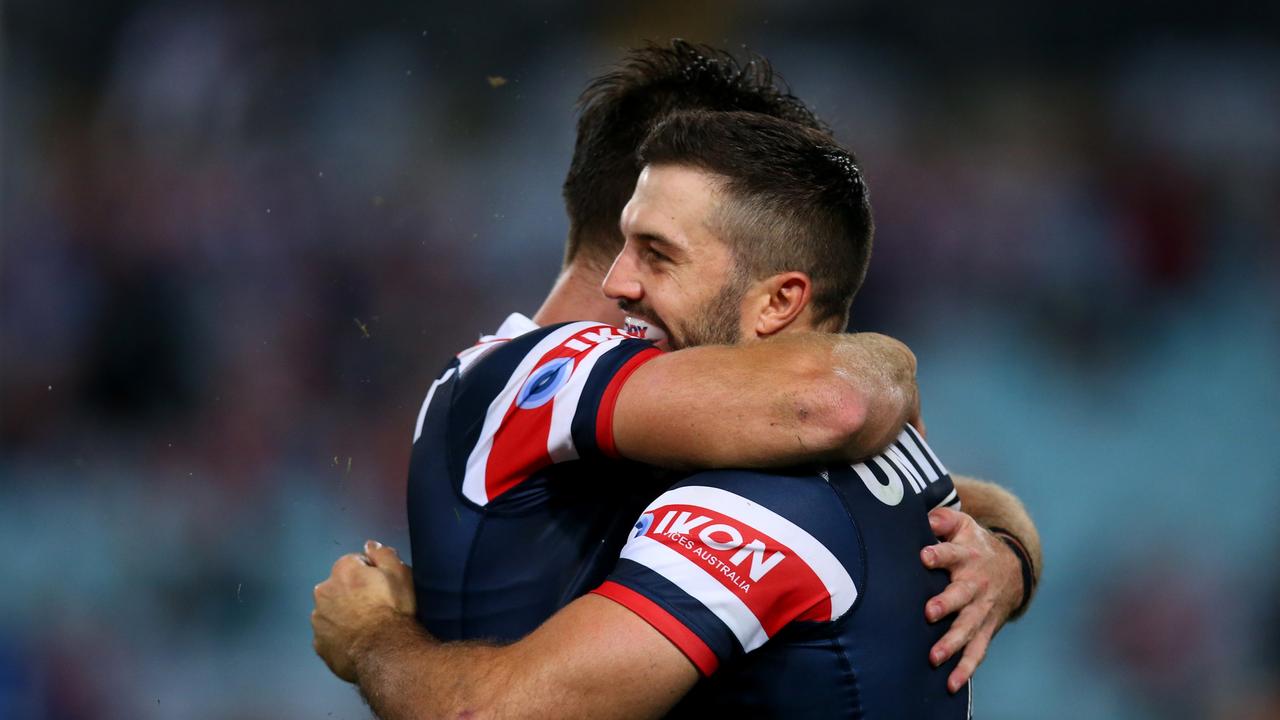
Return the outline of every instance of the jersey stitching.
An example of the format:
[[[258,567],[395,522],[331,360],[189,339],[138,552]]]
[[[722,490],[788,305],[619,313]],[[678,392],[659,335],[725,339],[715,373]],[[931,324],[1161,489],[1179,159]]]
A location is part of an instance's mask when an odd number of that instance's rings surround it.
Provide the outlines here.
[[[854,531],[857,536],[860,562],[860,577],[857,585],[860,589],[848,611],[837,621],[852,617],[857,610],[869,590],[867,586],[868,560],[865,541],[860,528],[855,520],[844,496],[829,482],[825,485],[831,491],[838,501]]]
[[[450,447],[445,453],[445,459],[448,476],[448,482],[455,497],[467,507],[483,511],[485,507],[473,502],[463,494],[462,481],[466,473],[459,475],[457,471],[453,448],[461,447],[460,438],[455,437],[456,425],[450,412],[446,417],[447,427],[445,433]],[[461,384],[461,378],[458,374],[450,389],[448,409],[452,409],[459,388]],[[456,477],[459,481],[454,483]]]
[[[455,484],[454,480],[457,476],[452,448],[457,446],[454,436],[455,425],[450,414],[446,431],[446,437],[450,443],[450,450],[445,453],[449,484],[457,500],[475,510],[480,511],[480,516],[470,537],[467,557],[464,563],[461,583],[462,587],[459,596],[459,610],[458,617],[460,634],[466,637],[467,605],[469,595],[467,591],[473,561],[481,532],[488,514],[486,507],[475,504],[464,496],[460,482]],[[456,393],[461,383],[461,377],[451,387],[448,407],[452,408]]]
[[[459,600],[459,630],[462,637],[468,637],[467,623],[469,616],[468,609],[469,585],[471,570],[473,566],[477,548],[479,544],[478,540],[482,534],[485,523],[488,518],[488,513],[482,513],[471,536],[466,560],[464,564],[461,583],[462,587]]]
[[[850,709],[852,718],[863,718],[863,712],[861,702],[860,679],[847,653],[846,644],[838,633],[830,637],[830,639],[843,670],[851,680],[850,687]]]

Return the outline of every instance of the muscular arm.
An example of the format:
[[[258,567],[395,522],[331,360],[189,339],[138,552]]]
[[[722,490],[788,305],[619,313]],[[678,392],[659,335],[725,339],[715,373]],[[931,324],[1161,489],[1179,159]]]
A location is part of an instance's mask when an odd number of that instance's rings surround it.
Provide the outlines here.
[[[614,439],[620,455],[649,464],[675,469],[723,467],[777,467],[812,461],[853,461],[872,455],[888,444],[917,413],[916,362],[908,347],[891,338],[873,333],[848,334],[802,333],[736,346],[707,346],[671,352],[642,365],[627,381],[619,395],[613,418]]]
[[[356,641],[352,653],[357,681],[369,705],[381,720],[417,720],[427,718],[637,718],[660,717],[694,685],[699,675],[691,662],[667,639],[624,607],[604,598],[589,594],[573,602],[520,642],[505,646],[470,643],[440,643],[425,632],[411,616],[384,609],[377,624]]]

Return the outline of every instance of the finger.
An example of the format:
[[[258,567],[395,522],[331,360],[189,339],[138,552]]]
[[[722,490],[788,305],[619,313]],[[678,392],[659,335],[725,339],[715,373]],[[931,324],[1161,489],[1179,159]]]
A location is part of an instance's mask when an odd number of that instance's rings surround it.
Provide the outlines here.
[[[363,564],[360,555],[355,553],[348,553],[338,557],[331,569],[331,576],[336,576],[340,573],[351,568],[356,565]]]
[[[929,569],[952,568],[971,558],[971,551],[967,548],[951,542],[944,542],[938,544],[926,546],[921,550],[920,557],[923,564]]]
[[[977,668],[983,661],[992,636],[991,629],[985,625],[966,646],[961,659],[948,678],[948,690],[953,693],[957,692],[971,679]]]
[[[946,662],[957,652],[968,644],[977,629],[979,621],[983,614],[975,606],[969,606],[956,617],[951,628],[933,647],[930,652],[930,662],[936,667]]]
[[[349,553],[339,558],[335,563],[331,572],[331,578],[347,578],[352,572],[358,572],[360,568],[367,567],[371,564],[368,558],[361,554]]]
[[[974,601],[977,594],[977,587],[974,583],[963,581],[957,581],[949,584],[942,593],[932,598],[927,602],[925,612],[927,620],[932,623],[950,615],[961,611]]]
[[[392,569],[402,564],[395,549],[372,540],[368,540],[365,545],[365,552],[374,566],[384,569]]]
[[[943,507],[932,510],[928,516],[931,529],[936,537],[949,538],[959,531],[963,525],[965,516],[961,513],[952,509]]]

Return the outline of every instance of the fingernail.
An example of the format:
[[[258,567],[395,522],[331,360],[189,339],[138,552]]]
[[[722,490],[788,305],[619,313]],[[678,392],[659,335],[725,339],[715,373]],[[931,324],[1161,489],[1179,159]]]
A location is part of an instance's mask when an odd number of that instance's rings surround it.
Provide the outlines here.
[[[929,603],[927,610],[928,618],[935,621],[942,611],[939,603]]]
[[[936,560],[936,551],[930,547],[926,547],[923,551],[924,561],[926,565],[932,566]]]
[[[931,513],[928,517],[931,528],[935,528],[941,523],[941,519],[932,514]]]
[[[942,656],[942,652],[937,650],[932,652],[930,657],[931,661],[935,666],[941,662]]]

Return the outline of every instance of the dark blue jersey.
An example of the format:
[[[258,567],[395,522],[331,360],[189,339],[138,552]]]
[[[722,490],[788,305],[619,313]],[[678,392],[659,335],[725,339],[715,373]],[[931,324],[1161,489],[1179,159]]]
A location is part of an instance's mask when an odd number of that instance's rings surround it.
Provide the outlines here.
[[[419,619],[431,633],[445,640],[483,638],[513,641],[533,630],[562,606],[599,584],[611,569],[637,512],[662,489],[648,469],[618,459],[613,449],[612,412],[619,389],[633,370],[659,353],[650,344],[601,323],[571,323],[543,328],[516,314],[497,333],[457,356],[432,386],[419,415],[409,473],[408,516]]]
[[[923,611],[927,600],[946,588],[947,573],[925,569],[919,559],[920,548],[935,541],[926,519],[929,508],[957,502],[954,487],[944,467],[910,427],[886,452],[862,464],[780,474],[748,471],[714,471],[692,475],[652,501],[636,523],[613,574],[596,592],[632,609],[678,646],[706,677],[673,711],[674,716],[821,717],[962,719],[969,715],[969,689],[951,696],[944,685],[958,658],[936,670],[929,665],[928,652],[950,623],[927,624]]]

